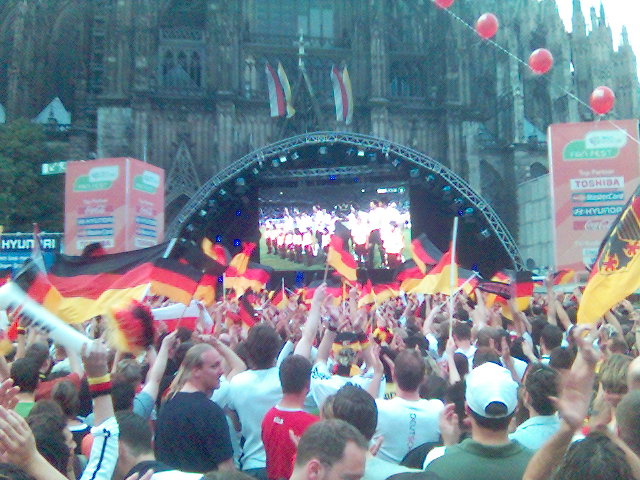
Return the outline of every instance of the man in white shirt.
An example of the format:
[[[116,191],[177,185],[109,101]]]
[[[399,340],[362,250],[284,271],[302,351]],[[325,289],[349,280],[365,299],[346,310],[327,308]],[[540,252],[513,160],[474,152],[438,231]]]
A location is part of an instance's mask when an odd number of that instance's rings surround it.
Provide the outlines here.
[[[439,421],[439,416],[444,407],[443,403],[439,400],[429,400],[421,399],[419,395],[419,388],[425,376],[425,364],[423,359],[416,350],[403,350],[397,356],[394,362],[394,370],[393,375],[396,387],[396,395],[393,399],[387,400],[380,399],[376,400],[378,411],[378,421],[376,436],[383,436],[382,444],[377,456],[381,459],[398,464],[410,450],[426,442],[437,442],[440,436]]]

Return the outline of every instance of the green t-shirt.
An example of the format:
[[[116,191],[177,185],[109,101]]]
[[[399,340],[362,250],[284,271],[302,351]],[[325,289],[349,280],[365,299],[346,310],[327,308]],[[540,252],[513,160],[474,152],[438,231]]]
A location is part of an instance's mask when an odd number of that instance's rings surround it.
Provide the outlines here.
[[[535,452],[524,447],[516,441],[512,441],[508,444],[495,446],[481,444],[469,438],[456,445],[447,447],[444,455],[436,459],[427,466],[426,471],[435,473],[444,479],[459,480],[521,480],[529,461]]]

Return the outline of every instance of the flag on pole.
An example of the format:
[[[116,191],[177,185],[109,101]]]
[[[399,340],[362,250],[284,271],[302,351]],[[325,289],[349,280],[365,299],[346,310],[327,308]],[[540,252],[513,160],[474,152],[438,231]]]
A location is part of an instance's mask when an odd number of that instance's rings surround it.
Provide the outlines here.
[[[231,257],[229,251],[220,243],[216,243],[212,242],[208,237],[204,237],[201,243],[201,248],[203,253],[212,260],[218,264],[219,264],[221,269],[223,270],[229,265]]]
[[[226,277],[238,277],[245,273],[249,263],[249,259],[256,247],[256,243],[247,242],[243,242],[242,246],[242,250],[232,258],[226,271]]]
[[[338,235],[332,235],[330,241],[327,257],[327,263],[337,271],[342,277],[351,282],[355,282],[357,279],[357,265],[355,260],[349,252],[345,250],[343,241]]]
[[[267,61],[265,68],[269,97],[271,117],[280,117],[285,116],[289,118],[295,114],[295,110],[291,104],[291,89],[285,71],[279,61],[276,72]]]
[[[296,111],[293,106],[292,101],[292,92],[288,78],[282,65],[279,61],[277,71],[278,77],[282,86],[286,107],[286,118],[292,118]]]
[[[582,296],[577,315],[578,324],[592,324],[618,303],[634,292],[640,287],[640,187],[638,187],[610,229],[600,247],[599,253]]]
[[[436,265],[443,255],[441,251],[429,240],[427,236],[423,233],[412,241],[410,247],[412,258],[423,274],[427,272],[428,267]]]
[[[451,275],[453,270],[454,282],[454,288],[458,284],[457,264],[452,262],[452,251],[450,247],[443,255],[440,260],[409,293],[419,293],[428,294],[443,293],[451,296]]]
[[[563,285],[575,282],[575,270],[571,269],[563,269],[554,273],[553,284],[556,285]]]
[[[359,298],[357,306],[359,308],[370,305],[375,303],[375,296],[372,283],[370,279],[367,279],[367,281],[362,287]]]
[[[404,292],[409,292],[417,285],[418,285],[425,275],[418,266],[414,260],[408,260],[395,269],[394,276],[394,281],[400,283],[400,290]]]
[[[331,72],[331,78],[333,86],[335,108],[337,121],[347,124],[351,124],[353,113],[353,97],[350,79],[347,68],[345,65],[341,71],[336,65],[333,65]]]
[[[285,288],[280,288],[273,296],[271,299],[271,304],[275,306],[280,310],[284,309],[289,305],[289,300]]]

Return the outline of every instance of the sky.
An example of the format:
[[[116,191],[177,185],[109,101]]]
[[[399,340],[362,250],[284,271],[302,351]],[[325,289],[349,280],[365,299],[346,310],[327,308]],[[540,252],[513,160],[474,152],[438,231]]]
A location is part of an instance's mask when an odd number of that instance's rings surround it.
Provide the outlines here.
[[[590,29],[590,8],[595,6],[598,16],[600,9],[600,3],[604,5],[606,19],[612,30],[614,47],[617,48],[620,42],[622,25],[626,25],[630,41],[636,57],[640,57],[640,0],[580,0],[588,29]],[[571,29],[572,7],[572,0],[555,0],[558,6],[558,10],[569,32]],[[640,61],[639,63],[639,74],[640,72]]]

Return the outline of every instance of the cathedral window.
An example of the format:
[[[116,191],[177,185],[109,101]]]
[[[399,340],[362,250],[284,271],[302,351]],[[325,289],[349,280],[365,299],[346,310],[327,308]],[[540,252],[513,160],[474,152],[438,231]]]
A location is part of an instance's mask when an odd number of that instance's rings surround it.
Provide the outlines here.
[[[163,28],[160,33],[160,55],[159,84],[163,90],[191,94],[201,91],[204,85],[203,77],[204,67],[204,36],[202,30],[186,27]]]

